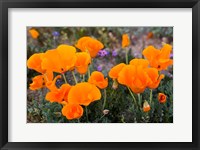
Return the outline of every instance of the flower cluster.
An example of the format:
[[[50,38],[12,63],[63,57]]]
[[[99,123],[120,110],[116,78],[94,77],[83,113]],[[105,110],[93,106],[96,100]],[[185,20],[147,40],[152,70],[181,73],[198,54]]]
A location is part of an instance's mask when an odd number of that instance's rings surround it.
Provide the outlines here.
[[[27,64],[28,68],[36,71],[41,74],[36,76],[31,80],[33,81],[30,85],[30,90],[36,90],[45,87],[50,91],[46,95],[45,99],[51,102],[55,102],[59,103],[63,105],[62,114],[68,119],[76,119],[80,118],[83,114],[83,106],[87,106],[91,103],[97,100],[101,100],[101,93],[100,89],[105,89],[108,85],[108,79],[103,77],[105,76],[101,72],[95,71],[90,74],[89,67],[91,62],[91,58],[94,58],[103,47],[103,44],[99,41],[93,38],[89,37],[82,37],[77,41],[76,47],[81,50],[81,52],[77,52],[76,48],[73,46],[63,44],[58,46],[56,49],[47,50],[45,53],[38,53],[34,54],[28,59]],[[75,81],[75,85],[70,85],[67,81],[66,75],[65,74],[67,71],[72,72]],[[75,74],[75,69],[80,75],[84,76],[88,72],[88,81],[83,80],[80,82],[77,81]],[[66,82],[59,87],[56,85],[56,81],[62,77]]]
[[[109,85],[108,80],[101,71],[102,71],[102,64],[98,64],[97,70],[91,70],[91,65],[96,56],[103,57],[109,55],[109,51],[106,50],[101,42],[94,38],[88,36],[84,36],[79,39],[74,46],[63,44],[57,46],[56,48],[47,50],[42,53],[34,53],[27,61],[27,67],[36,71],[39,74],[32,78],[32,82],[29,86],[30,90],[37,90],[43,88],[49,89],[45,96],[46,100],[52,103],[59,103],[62,107],[61,113],[69,120],[81,118],[85,113],[88,123],[88,112],[87,108],[90,104],[103,98],[102,109],[103,116],[100,119],[109,113],[109,110],[104,108],[106,107],[106,89]],[[122,36],[121,49],[124,49],[126,62],[121,62],[109,70],[108,75],[113,81],[112,89],[111,87],[108,91],[113,93],[118,88],[119,84],[126,87],[127,91],[129,91],[134,103],[133,108],[135,112],[144,112],[145,116],[152,108],[152,94],[154,89],[157,89],[161,81],[165,77],[164,73],[173,63],[171,56],[172,46],[168,44],[164,44],[162,48],[158,49],[151,45],[146,47],[142,52],[143,57],[139,59],[135,58],[129,61],[128,53],[131,49],[130,45],[132,41],[130,39],[128,34],[123,34]],[[157,97],[159,106],[160,106],[167,101],[167,97],[161,89],[156,96]],[[39,32],[34,29],[30,29],[29,32],[32,38],[37,39],[39,36]],[[140,94],[150,92],[149,101],[146,97],[144,98]],[[54,38],[59,36],[60,32],[54,31],[52,34]],[[118,55],[118,51],[112,50],[112,56],[114,57]],[[153,33],[149,33],[147,38],[153,38]],[[73,76],[74,83],[69,79]],[[135,96],[138,96],[138,102],[135,97]],[[60,84],[56,83],[61,80]],[[73,75],[69,76],[69,74]]]
[[[111,69],[109,73],[109,77],[113,79],[113,88],[116,89],[119,83],[128,87],[133,93],[138,94],[142,93],[144,92],[146,88],[152,89],[156,89],[159,85],[160,81],[164,78],[164,74],[161,74],[160,70],[164,70],[168,68],[171,64],[172,66],[173,62],[170,58],[170,54],[172,49],[172,46],[168,44],[165,44],[160,51],[152,46],[148,46],[148,47],[144,49],[143,54],[146,59],[133,59],[127,64],[121,63],[117,65],[112,68]],[[160,93],[158,97],[160,103],[164,103],[166,100],[166,96],[162,93],[163,94]],[[147,100],[144,104],[144,107],[149,106]],[[144,110],[146,112],[150,110],[149,108]],[[122,47],[124,46],[123,44]]]

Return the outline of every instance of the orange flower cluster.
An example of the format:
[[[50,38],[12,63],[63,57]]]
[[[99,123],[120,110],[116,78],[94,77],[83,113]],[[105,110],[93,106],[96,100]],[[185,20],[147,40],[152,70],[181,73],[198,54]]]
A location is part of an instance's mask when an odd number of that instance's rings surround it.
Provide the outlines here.
[[[132,59],[127,65],[123,63],[121,63],[115,66],[111,69],[109,73],[109,77],[113,79],[116,85],[116,81],[119,83],[128,87],[135,93],[137,94],[139,93],[143,93],[146,88],[154,89],[157,88],[160,82],[164,77],[164,75],[159,73],[160,70],[165,69],[174,62],[169,58],[172,47],[166,43],[161,50],[152,49],[152,46],[147,47],[143,52],[143,55],[148,59]]]
[[[77,52],[75,47],[63,44],[57,47],[56,49],[48,50],[44,53],[40,53],[34,54],[28,59],[27,64],[28,68],[36,71],[42,74],[37,76],[32,79],[34,81],[30,85],[30,90],[36,90],[45,87],[49,89],[49,91],[46,95],[45,99],[51,102],[55,102],[59,103],[63,105],[62,114],[68,119],[75,119],[80,118],[83,114],[83,110],[82,106],[88,106],[92,102],[101,99],[101,93],[99,89],[105,89],[108,85],[108,78],[105,79],[103,73],[96,71],[93,72],[87,82],[82,82],[75,85],[71,85],[67,83],[64,84],[59,87],[56,86],[56,80],[64,76],[64,73],[68,71],[73,71],[75,68],[78,73],[82,74],[86,74],[88,67],[91,62],[91,57],[95,57],[99,50],[103,49],[103,44],[97,40],[89,37],[84,37],[80,39],[76,45],[82,52]],[[53,76],[54,71],[55,73],[59,73],[62,75]]]
[[[128,86],[134,93],[140,93],[144,92],[145,88],[148,88],[146,87],[153,89],[157,88],[162,78],[163,80],[164,76],[163,74],[159,75],[158,70],[155,68],[149,68],[148,66],[149,64],[147,60],[143,59],[132,59],[128,65],[126,65],[122,63],[112,68],[109,73],[109,76],[114,79],[118,81],[120,84]]]

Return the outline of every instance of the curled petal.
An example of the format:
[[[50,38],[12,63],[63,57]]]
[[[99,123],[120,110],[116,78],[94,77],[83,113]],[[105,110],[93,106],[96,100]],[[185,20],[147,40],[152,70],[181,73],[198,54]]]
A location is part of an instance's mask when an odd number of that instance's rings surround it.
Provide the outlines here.
[[[104,76],[101,72],[95,71],[93,72],[92,73],[88,81],[90,83],[95,85],[101,89],[103,89],[107,87],[108,85],[108,79],[106,79],[108,78],[104,79]]]
[[[44,87],[45,86],[45,82],[44,77],[43,75],[37,75],[39,76],[35,76],[32,80],[34,82],[31,83],[29,88],[32,90],[36,90]]]
[[[71,104],[70,103],[66,104],[62,109],[62,113],[64,117],[65,115],[68,120],[74,119],[77,119],[81,117],[83,114],[83,109],[80,105],[76,104]]]
[[[80,53],[76,53],[77,59],[75,65],[75,66],[77,70],[80,74],[85,74],[86,73],[88,69],[88,65],[91,63],[91,59],[90,55],[86,52],[78,52]]]
[[[73,86],[69,92],[68,97],[68,101],[69,103],[78,104],[82,105],[87,106],[92,102],[100,99],[101,98],[101,94],[99,89],[94,85],[86,82],[81,82],[83,83],[79,83],[74,86]]]
[[[35,53],[37,54],[33,54],[27,61],[27,65],[29,69],[32,69],[40,73],[45,73],[45,69],[42,69],[41,65],[42,61],[42,60],[44,53]]]
[[[124,67],[127,65],[123,63],[121,63],[117,65],[112,68],[111,69],[109,72],[109,77],[113,79],[117,79],[120,72],[123,68]]]

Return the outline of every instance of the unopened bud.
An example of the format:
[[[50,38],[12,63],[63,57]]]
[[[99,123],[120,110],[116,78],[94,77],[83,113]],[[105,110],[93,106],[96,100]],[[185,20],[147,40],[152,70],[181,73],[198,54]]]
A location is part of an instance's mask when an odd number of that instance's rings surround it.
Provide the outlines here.
[[[151,109],[149,104],[146,100],[143,104],[143,111],[146,112],[150,111],[150,109]]]
[[[114,79],[113,82],[112,88],[115,89],[119,88],[118,87],[118,83],[116,79]]]
[[[106,109],[104,111],[103,109],[103,114],[106,115],[110,112],[108,111],[110,110]]]

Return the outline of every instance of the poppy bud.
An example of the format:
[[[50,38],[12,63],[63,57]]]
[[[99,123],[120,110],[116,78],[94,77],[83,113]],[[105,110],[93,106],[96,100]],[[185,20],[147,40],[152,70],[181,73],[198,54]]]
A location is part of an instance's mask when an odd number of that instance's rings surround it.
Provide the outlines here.
[[[150,111],[151,107],[150,109],[150,106],[146,100],[143,104],[143,111],[146,112]]]
[[[166,95],[163,93],[159,93],[158,95],[158,99],[160,103],[165,103],[166,101]]]
[[[118,87],[118,83],[116,79],[114,79],[113,82],[112,88],[115,89],[119,88]]]
[[[103,114],[106,115],[110,112],[108,111],[110,110],[106,109],[104,111],[103,109]]]

